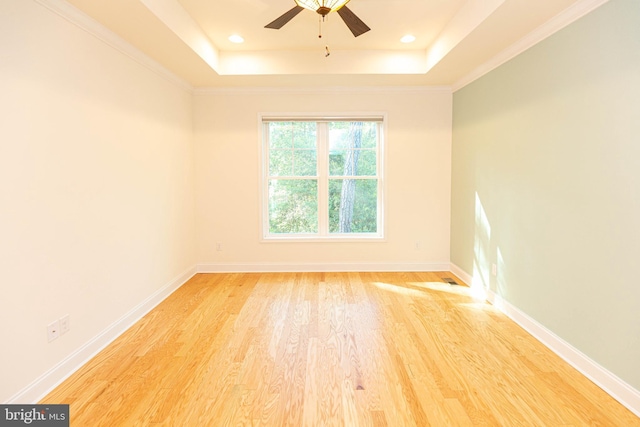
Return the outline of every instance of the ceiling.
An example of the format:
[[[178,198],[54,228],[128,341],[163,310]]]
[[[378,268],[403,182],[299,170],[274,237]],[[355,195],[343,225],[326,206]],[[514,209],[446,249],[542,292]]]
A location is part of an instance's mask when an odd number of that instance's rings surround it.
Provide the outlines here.
[[[587,0],[351,0],[346,6],[372,29],[355,38],[336,12],[330,13],[320,27],[319,14],[305,9],[279,30],[268,29],[263,27],[296,5],[293,0],[66,0],[71,4],[103,25],[194,87],[247,86],[398,86],[433,85],[452,86],[505,50],[560,15],[574,15]],[[245,41],[240,44],[229,42],[228,37],[233,34],[241,35]],[[417,38],[413,43],[401,43],[400,38],[410,33]],[[318,37],[321,28],[322,38]]]

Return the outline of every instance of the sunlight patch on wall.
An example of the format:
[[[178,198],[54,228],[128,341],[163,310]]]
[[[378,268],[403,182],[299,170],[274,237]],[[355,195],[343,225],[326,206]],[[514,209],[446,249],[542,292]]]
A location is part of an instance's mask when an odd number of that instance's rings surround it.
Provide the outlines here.
[[[479,296],[483,295],[490,284],[490,250],[491,228],[487,216],[477,192],[475,193],[475,223],[474,246],[473,281],[472,279],[471,289]]]
[[[498,246],[497,251],[497,271],[498,273],[496,278],[497,280],[496,291],[498,295],[505,297],[507,294],[506,270],[505,262],[500,249]]]

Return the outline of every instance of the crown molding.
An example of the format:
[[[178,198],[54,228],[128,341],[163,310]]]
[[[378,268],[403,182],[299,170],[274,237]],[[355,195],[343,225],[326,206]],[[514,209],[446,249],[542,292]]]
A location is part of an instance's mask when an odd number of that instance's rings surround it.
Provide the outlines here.
[[[250,95],[271,94],[316,94],[339,93],[391,93],[395,92],[404,93],[453,93],[451,86],[362,86],[358,87],[340,86],[314,87],[309,86],[293,87],[289,86],[277,87],[259,87],[240,86],[236,87],[204,87],[194,88],[193,95],[203,95],[238,94]]]
[[[476,68],[470,73],[460,79],[452,85],[453,92],[458,90],[469,84],[520,54],[562,29],[609,1],[610,0],[583,0],[575,3],[539,27],[486,62]]]
[[[92,35],[109,46],[151,71],[182,89],[191,93],[193,92],[193,87],[188,82],[174,74],[156,61],[89,16],[72,5],[63,0],[32,0],[65,19],[79,28]]]

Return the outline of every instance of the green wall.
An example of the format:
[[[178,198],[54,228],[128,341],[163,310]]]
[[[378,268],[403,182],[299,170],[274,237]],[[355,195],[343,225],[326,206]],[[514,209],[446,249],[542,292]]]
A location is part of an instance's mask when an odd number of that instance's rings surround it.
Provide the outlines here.
[[[453,121],[451,261],[545,327],[638,390],[640,386],[640,172],[640,0],[612,0],[454,94]],[[497,276],[491,274],[491,264],[497,264]]]

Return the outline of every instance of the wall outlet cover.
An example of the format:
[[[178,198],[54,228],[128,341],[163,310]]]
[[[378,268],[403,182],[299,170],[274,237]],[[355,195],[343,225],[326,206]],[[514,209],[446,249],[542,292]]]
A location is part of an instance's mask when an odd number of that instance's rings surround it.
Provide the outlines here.
[[[70,315],[66,315],[59,319],[60,333],[60,335],[67,333],[70,329]]]
[[[50,342],[58,338],[60,334],[60,328],[59,321],[56,320],[48,325],[47,328],[47,333],[48,341]]]

